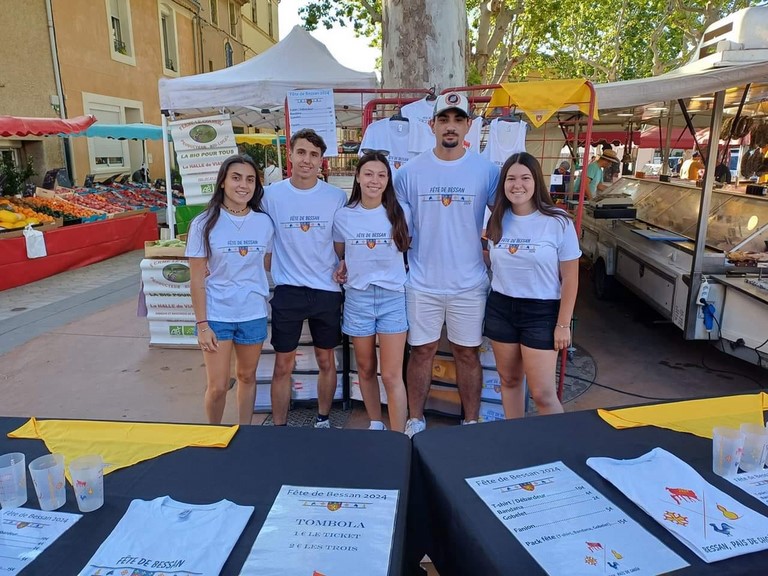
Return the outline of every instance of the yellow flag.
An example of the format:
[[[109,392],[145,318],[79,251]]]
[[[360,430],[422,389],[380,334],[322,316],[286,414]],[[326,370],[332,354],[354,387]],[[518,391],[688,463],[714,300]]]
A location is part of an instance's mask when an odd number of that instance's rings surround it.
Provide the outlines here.
[[[547,121],[554,113],[563,108],[571,105],[588,115],[591,95],[587,80],[581,79],[569,79],[565,80],[552,80],[511,83],[504,83],[494,91],[489,104],[489,108],[504,107],[516,107],[525,113],[534,127],[539,127]],[[593,119],[599,119],[596,96],[593,114]]]
[[[613,427],[619,429],[646,426],[650,425],[693,434],[702,437],[711,439],[713,428],[717,426],[727,426],[738,429],[741,423],[750,423],[763,424],[763,412],[768,406],[768,394],[762,392],[756,394],[742,395],[675,402],[613,410],[598,409],[598,415]]]
[[[101,421],[38,420],[33,418],[7,436],[11,438],[42,439],[51,453],[60,453],[64,455],[66,464],[78,457],[91,454],[100,455],[106,464],[104,474],[186,447],[209,447],[226,448],[240,426],[223,427],[218,426],[141,423]]]

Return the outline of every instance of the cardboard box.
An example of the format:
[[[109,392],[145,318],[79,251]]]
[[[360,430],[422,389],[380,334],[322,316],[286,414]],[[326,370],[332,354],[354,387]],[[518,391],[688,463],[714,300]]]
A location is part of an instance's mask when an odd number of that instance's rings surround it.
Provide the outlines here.
[[[60,218],[55,218],[53,223],[50,223],[33,226],[34,229],[43,232],[53,230],[62,226],[63,224],[63,219],[59,217]],[[0,230],[0,239],[6,239],[22,237],[24,228],[8,230]]]
[[[157,241],[145,241],[145,258],[162,258],[185,259],[185,253],[186,247],[165,247],[156,245]]]

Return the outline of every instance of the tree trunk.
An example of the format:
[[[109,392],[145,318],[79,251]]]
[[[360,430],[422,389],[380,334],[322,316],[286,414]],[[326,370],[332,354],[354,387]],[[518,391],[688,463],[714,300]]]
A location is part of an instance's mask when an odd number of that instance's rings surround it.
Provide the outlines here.
[[[438,91],[453,86],[463,86],[466,82],[466,63],[467,21],[465,0],[382,0],[383,40],[383,86],[389,88],[428,88],[435,85]]]

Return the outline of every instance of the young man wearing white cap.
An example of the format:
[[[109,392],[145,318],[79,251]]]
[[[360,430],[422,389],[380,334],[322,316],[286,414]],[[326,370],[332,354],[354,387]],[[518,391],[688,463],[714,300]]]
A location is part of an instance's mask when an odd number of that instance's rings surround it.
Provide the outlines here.
[[[491,162],[464,147],[464,141],[471,125],[468,99],[457,92],[438,96],[430,125],[436,140],[435,148],[425,152],[410,161],[396,173],[394,183],[399,201],[409,206],[413,216],[412,243],[408,253],[409,277],[406,286],[407,310],[411,351],[407,369],[407,385],[409,413],[406,432],[409,436],[426,429],[423,413],[432,378],[432,362],[437,350],[443,324],[447,324],[447,331],[456,365],[457,381],[466,423],[476,422],[479,416],[482,375],[477,349],[482,339],[482,327],[489,282],[482,252],[481,232],[485,208],[492,206],[499,178],[499,169]]]

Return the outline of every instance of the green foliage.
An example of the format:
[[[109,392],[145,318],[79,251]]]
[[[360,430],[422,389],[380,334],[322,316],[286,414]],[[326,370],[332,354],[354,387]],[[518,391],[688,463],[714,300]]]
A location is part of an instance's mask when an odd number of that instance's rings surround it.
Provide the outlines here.
[[[661,74],[685,63],[695,49],[701,35],[709,24],[740,9],[761,4],[762,0],[603,0],[599,3],[585,0],[466,0],[470,51],[467,73],[468,83],[475,84],[524,79],[533,77],[556,78],[584,77],[599,82],[623,80]],[[357,34],[372,39],[372,45],[380,45],[382,4],[391,0],[311,0],[300,12],[307,28],[352,26]]]
[[[266,160],[272,160],[277,166],[277,151],[274,145],[266,145],[258,144],[242,143],[237,145],[241,153],[248,154],[263,171],[267,164]],[[281,147],[281,152],[282,166],[286,166],[285,148]]]
[[[26,165],[22,166],[18,166],[7,156],[2,156],[2,160],[0,163],[0,182],[2,186],[1,194],[5,196],[12,196],[22,194],[28,179],[37,174],[33,166],[33,161],[31,157],[27,158]]]

